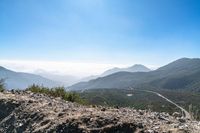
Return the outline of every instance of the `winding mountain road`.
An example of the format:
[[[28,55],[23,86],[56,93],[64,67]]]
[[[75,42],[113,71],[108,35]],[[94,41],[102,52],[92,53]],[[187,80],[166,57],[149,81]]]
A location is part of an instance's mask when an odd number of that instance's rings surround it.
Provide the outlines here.
[[[138,90],[131,88],[131,90],[141,91],[151,93],[156,95],[162,98],[168,102],[174,105],[182,111],[185,117],[185,118],[190,119],[192,118],[189,112],[182,107],[175,103],[171,100],[167,98],[161,94],[160,93],[148,90]]]

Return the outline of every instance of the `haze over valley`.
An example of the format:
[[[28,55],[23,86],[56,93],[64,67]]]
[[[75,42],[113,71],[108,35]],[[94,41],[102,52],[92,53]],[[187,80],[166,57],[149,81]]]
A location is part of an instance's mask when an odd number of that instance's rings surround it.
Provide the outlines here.
[[[200,36],[200,1],[196,0],[78,0],[0,0],[0,133],[122,133],[200,133]]]
[[[67,87],[76,83],[84,81],[83,82],[89,81],[93,79],[97,79],[98,77],[102,77],[106,76],[119,72],[146,72],[151,71],[150,69],[142,65],[138,65],[138,64],[130,67],[124,68],[114,68],[106,70],[106,71],[99,75],[94,76],[82,77],[77,77],[69,75],[61,75],[49,72],[47,72],[44,70],[39,69],[32,74],[30,73],[25,73],[9,70],[3,67],[1,67],[0,76],[1,79],[5,79],[6,81],[6,85],[8,89],[20,89],[18,88],[24,89],[33,84],[35,84],[42,85],[48,87],[63,86]],[[20,82],[18,81],[16,81],[16,79],[21,80]],[[23,76],[25,75],[26,77]],[[13,86],[8,86],[11,85]]]

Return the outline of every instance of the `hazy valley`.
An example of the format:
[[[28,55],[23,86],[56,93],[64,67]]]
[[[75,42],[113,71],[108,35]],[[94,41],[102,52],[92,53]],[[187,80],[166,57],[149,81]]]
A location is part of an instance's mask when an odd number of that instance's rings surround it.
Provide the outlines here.
[[[139,90],[151,90],[159,93],[165,96],[179,105],[183,107],[192,114],[195,119],[199,119],[200,113],[200,105],[198,101],[200,100],[200,90],[199,86],[200,80],[200,59],[196,59],[182,58],[166,65],[155,70],[151,70],[146,67],[142,65],[135,65],[131,67],[127,68],[114,68],[106,71],[102,74],[98,76],[92,76],[89,81],[82,79],[83,80],[73,78],[72,76],[62,76],[40,73],[43,77],[37,75],[22,73],[14,72],[9,70],[2,67],[0,73],[0,78],[5,79],[5,86],[9,89],[25,89],[34,84],[50,88],[58,86],[63,86],[72,81],[75,82],[80,82],[73,85],[69,87],[65,86],[65,90],[75,91],[84,99],[90,104],[109,106],[129,107],[133,107],[139,109],[149,109],[154,111],[163,112],[167,112],[171,114],[174,112],[180,112],[182,111],[170,103],[162,99],[154,94],[147,93]],[[131,94],[131,97],[126,95]],[[68,81],[69,77],[72,79]]]
[[[0,0],[0,133],[200,133],[200,44],[200,0],[102,0]]]

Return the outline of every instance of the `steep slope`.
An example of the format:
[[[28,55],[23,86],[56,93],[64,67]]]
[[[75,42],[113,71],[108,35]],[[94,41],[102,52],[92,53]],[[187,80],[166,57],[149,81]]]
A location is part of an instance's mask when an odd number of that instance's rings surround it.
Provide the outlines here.
[[[64,101],[58,98],[54,99],[51,97],[45,96],[41,94],[36,94],[29,92],[21,91],[11,93],[9,92],[4,93],[0,93],[0,132],[5,133],[9,133],[13,132],[20,133],[24,132],[39,133],[44,132],[67,133],[117,133],[149,133],[162,132],[179,133],[183,132],[192,133],[197,133],[200,129],[200,123],[198,122],[183,118],[179,118],[182,116],[171,116],[166,113],[162,113],[152,112],[144,110],[137,110],[129,108],[108,108],[100,106],[94,107],[83,106],[78,104]]]
[[[154,71],[146,72],[137,72],[133,73],[127,72],[121,72],[110,75],[105,77],[99,78],[95,80],[92,80],[88,82],[76,84],[70,87],[72,89],[84,89],[103,88],[123,88],[132,86],[133,87],[141,86],[145,84],[147,86],[152,86],[156,88],[171,89],[180,89],[191,90],[200,91],[199,85],[200,81],[200,59],[194,59],[184,58],[173,62],[169,64]]]
[[[7,69],[3,67],[0,67],[0,79],[5,79],[5,85],[7,89],[24,89],[30,85],[35,84],[42,85],[47,87],[51,87],[61,85],[59,82],[56,82],[45,78],[37,75],[25,73],[17,72],[12,71]]]
[[[168,89],[180,89],[189,90],[200,91],[199,84],[200,86],[200,59],[197,58],[193,59],[186,58],[182,58],[167,65],[158,69],[157,72],[158,72],[162,75],[166,75],[164,77],[154,80],[151,84],[157,87],[160,87]]]

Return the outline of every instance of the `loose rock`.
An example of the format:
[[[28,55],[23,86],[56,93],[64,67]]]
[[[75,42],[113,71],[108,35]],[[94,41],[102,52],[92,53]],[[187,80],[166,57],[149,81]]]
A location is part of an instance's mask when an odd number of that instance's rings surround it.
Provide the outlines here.
[[[84,106],[74,103],[64,101],[59,98],[55,98],[40,94],[35,94],[30,92],[24,91],[12,91],[12,93],[0,93],[0,132],[4,133],[8,133],[12,132],[19,133],[25,132],[26,133],[52,132],[63,133],[125,133],[135,133],[133,132],[142,133],[200,133],[200,122],[188,120],[181,118],[180,114],[174,112],[173,117],[166,113],[161,113],[142,110],[137,110],[129,108],[122,108],[116,107],[114,108],[98,106]]]

